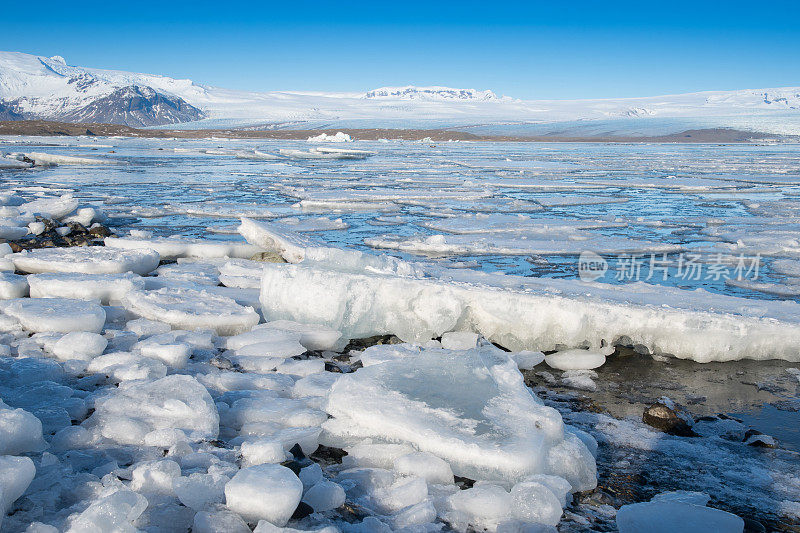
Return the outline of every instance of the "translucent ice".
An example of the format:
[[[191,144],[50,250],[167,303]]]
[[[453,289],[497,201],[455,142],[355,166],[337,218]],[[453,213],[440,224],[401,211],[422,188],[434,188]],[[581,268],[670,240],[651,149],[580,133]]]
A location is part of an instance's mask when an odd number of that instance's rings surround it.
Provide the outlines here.
[[[343,447],[360,439],[370,438],[389,443],[405,443],[447,461],[455,474],[474,479],[518,480],[535,473],[547,473],[566,477],[576,491],[593,488],[596,484],[594,459],[582,443],[565,431],[560,415],[554,410],[544,406],[527,388],[514,362],[494,348],[485,347],[464,352],[428,350],[413,358],[413,364],[407,360],[391,361],[362,368],[352,374],[342,376],[334,385],[328,397],[327,411],[334,417],[324,424],[323,444]]]
[[[74,331],[84,331],[99,333],[105,324],[106,314],[103,308],[95,302],[71,299],[53,298],[26,298],[0,301],[0,311],[17,319],[25,329],[34,332],[55,332],[68,333]]]
[[[268,521],[277,526],[282,526],[286,524],[296,508],[301,499],[303,488],[301,481],[289,468],[268,463],[244,468],[237,473],[224,487],[227,508],[241,515],[247,521],[256,522],[263,519]]]
[[[165,322],[177,329],[193,330],[198,329],[210,329],[221,335],[235,335],[248,330],[258,323],[260,317],[252,308],[239,305],[232,299],[197,290],[177,288],[170,289],[166,288],[153,291],[131,291],[123,298],[122,303],[129,311],[144,318]]]

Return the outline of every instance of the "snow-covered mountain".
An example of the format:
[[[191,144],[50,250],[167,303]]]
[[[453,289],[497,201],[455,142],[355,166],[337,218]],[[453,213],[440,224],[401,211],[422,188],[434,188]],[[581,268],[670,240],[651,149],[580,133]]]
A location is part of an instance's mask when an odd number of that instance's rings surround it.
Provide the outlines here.
[[[68,66],[62,57],[48,58],[13,52],[0,52],[0,117],[7,120],[15,120],[31,118],[75,122],[97,122],[121,124],[132,126],[151,126],[199,120],[205,117],[203,112],[186,102],[178,93],[191,93],[193,83],[189,80],[177,80],[166,77]]]
[[[482,90],[441,87],[386,87],[359,93],[290,92],[246,92],[200,85],[188,80],[163,76],[69,66],[62,57],[45,57],[13,52],[0,52],[0,121],[33,118],[82,122],[106,122],[146,127],[161,126],[188,128],[456,128],[498,134],[573,135],[657,135],[701,128],[732,128],[773,134],[800,135],[800,87],[705,92],[640,98],[577,100],[520,100]]]

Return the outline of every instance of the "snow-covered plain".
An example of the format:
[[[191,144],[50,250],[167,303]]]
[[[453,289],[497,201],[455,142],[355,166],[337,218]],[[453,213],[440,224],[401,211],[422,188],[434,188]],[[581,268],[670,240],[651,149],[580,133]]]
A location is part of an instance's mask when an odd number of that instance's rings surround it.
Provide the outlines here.
[[[550,369],[576,388],[596,386],[592,377],[621,344],[661,359],[672,356],[701,362],[776,359],[800,362],[800,309],[791,288],[800,285],[800,167],[798,146],[555,145],[466,143],[356,142],[346,145],[364,158],[297,158],[297,153],[337,153],[337,149],[299,141],[8,138],[0,139],[0,151],[45,153],[104,162],[0,170],[0,226],[35,233],[38,214],[61,220],[103,220],[117,232],[100,246],[15,253],[0,244],[0,479],[7,531],[51,531],[158,531],[319,531],[440,531],[445,523],[455,530],[521,531],[588,530],[574,502],[597,484],[598,441],[709,457],[709,464],[737,463],[725,472],[737,487],[702,476],[697,488],[712,495],[678,502],[669,494],[621,512],[620,528],[651,521],[678,508],[735,529],[741,521],[713,508],[754,506],[772,516],[800,518],[800,471],[784,449],[756,456],[746,444],[688,441],[654,432],[639,422],[577,411],[563,415],[528,390],[519,369]],[[582,282],[578,269],[580,252],[593,252],[608,263],[604,275]],[[352,339],[392,334],[405,343],[374,346],[337,357]],[[323,445],[346,451],[341,463],[326,460]],[[728,283],[741,262],[743,279]],[[615,512],[602,505],[591,508],[599,515]],[[291,515],[303,507],[312,514],[301,519]],[[774,481],[770,494],[753,495]]]

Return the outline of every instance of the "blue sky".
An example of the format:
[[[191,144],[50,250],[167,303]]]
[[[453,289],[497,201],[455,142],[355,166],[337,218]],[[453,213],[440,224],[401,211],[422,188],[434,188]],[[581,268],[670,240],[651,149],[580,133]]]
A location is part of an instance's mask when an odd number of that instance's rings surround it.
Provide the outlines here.
[[[30,13],[20,5],[0,34],[0,49],[47,55],[63,55],[70,64],[154,73],[190,78],[200,83],[245,90],[292,90],[361,91],[385,85],[440,85],[493,90],[499,94],[528,99],[648,96],[705,90],[791,86],[800,86],[800,1],[740,2],[509,2],[339,2],[241,2],[34,2]]]

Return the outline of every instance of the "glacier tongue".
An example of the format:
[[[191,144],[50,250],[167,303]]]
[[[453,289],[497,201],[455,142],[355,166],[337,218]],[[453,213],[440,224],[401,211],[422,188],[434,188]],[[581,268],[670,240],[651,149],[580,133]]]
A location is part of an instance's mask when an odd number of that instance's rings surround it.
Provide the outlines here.
[[[343,268],[337,261],[321,258],[295,265],[264,264],[261,292],[262,311],[268,320],[289,319],[297,322],[322,324],[342,332],[345,338],[360,338],[391,333],[408,342],[424,342],[450,331],[472,330],[511,350],[551,350],[566,347],[601,347],[608,344],[644,345],[657,354],[667,354],[700,362],[777,358],[800,362],[800,306],[792,302],[763,302],[712,294],[702,290],[688,291],[639,283],[620,286],[429,268],[428,275],[400,268],[381,270],[350,264]]]
[[[543,473],[560,476],[568,480],[575,491],[592,489],[596,484],[596,471],[593,457],[581,441],[565,429],[558,411],[544,405],[530,392],[514,362],[500,350],[489,345],[467,351],[426,350],[408,359],[390,361],[360,369],[339,379],[331,389],[326,410],[334,417],[324,424],[323,442],[333,446],[344,447],[369,439],[387,443],[408,444],[421,451],[428,452],[447,461],[455,474],[475,479],[516,482],[531,474]],[[561,460],[569,455],[570,461]]]

